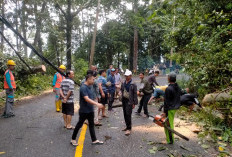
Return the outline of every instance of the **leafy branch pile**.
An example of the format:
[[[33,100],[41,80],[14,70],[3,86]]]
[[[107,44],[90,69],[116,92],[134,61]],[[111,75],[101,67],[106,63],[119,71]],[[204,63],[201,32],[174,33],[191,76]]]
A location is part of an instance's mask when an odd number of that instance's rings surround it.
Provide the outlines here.
[[[164,32],[163,35],[164,40],[163,45],[169,49],[173,48],[175,54],[171,55],[166,55],[170,58],[175,60],[185,68],[185,72],[191,76],[194,87],[200,94],[204,94],[226,88],[226,87],[231,85],[232,67],[231,61],[232,53],[232,2],[227,0],[202,0],[204,1],[196,0],[189,1],[183,0],[167,0],[162,3],[158,9],[156,9],[150,17],[150,20],[160,28]]]

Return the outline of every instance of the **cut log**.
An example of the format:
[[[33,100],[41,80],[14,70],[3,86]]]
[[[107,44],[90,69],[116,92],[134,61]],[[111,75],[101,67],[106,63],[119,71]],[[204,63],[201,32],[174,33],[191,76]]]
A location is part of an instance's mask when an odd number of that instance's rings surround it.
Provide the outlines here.
[[[205,105],[214,104],[216,102],[227,102],[232,100],[232,95],[230,93],[232,92],[225,92],[221,93],[213,93],[205,95],[204,99],[202,100],[202,104]]]
[[[44,65],[39,65],[41,66],[33,67],[29,67],[32,69],[28,71],[29,70],[20,71],[19,74],[22,75],[27,75],[39,73],[45,73],[46,71],[46,66]]]

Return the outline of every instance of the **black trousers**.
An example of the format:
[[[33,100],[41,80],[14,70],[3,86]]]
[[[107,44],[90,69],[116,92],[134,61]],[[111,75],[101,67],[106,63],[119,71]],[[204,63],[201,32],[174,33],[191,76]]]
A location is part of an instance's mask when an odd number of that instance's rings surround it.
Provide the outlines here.
[[[72,140],[75,140],[80,128],[82,127],[85,120],[87,119],[89,123],[89,129],[92,141],[96,141],[97,139],[95,134],[94,125],[94,112],[90,112],[92,113],[79,113],[79,119],[78,123],[77,123],[72,136]]]
[[[144,113],[144,114],[148,115],[149,114],[148,111],[148,107],[147,107],[149,99],[150,99],[152,94],[144,94],[142,97],[141,101],[140,99],[140,104],[138,109],[137,112],[140,113],[143,107]]]
[[[110,91],[109,93],[109,97],[108,110],[111,111],[112,110],[112,106],[114,101],[115,91]]]
[[[125,123],[126,123],[126,128],[129,130],[131,130],[132,126],[132,121],[131,123],[132,116],[131,118],[132,112],[132,106],[133,105],[129,104],[129,100],[125,98],[122,98],[123,111]]]

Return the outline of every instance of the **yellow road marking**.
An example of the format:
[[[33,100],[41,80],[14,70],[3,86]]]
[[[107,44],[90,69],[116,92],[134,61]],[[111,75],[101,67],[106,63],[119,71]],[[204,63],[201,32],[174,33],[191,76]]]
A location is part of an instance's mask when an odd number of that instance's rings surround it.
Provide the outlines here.
[[[5,152],[0,152],[0,156],[2,154],[5,154]]]
[[[84,144],[86,131],[88,126],[85,124],[84,124],[81,131],[80,136],[78,140],[78,144],[79,144],[76,148],[75,157],[82,157],[83,148]]]

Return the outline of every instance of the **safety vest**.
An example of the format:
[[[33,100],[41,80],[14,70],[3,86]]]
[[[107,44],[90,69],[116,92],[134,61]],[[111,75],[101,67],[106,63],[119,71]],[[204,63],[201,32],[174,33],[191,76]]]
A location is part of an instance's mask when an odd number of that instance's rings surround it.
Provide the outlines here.
[[[57,78],[56,83],[54,87],[56,88],[60,88],[61,84],[61,82],[66,78],[59,73],[56,73]]]
[[[11,84],[14,89],[16,88],[16,84],[15,81],[14,76],[10,70],[6,70],[5,74],[4,75],[4,89],[9,89],[9,86],[6,80],[6,75],[9,71],[10,76]]]

